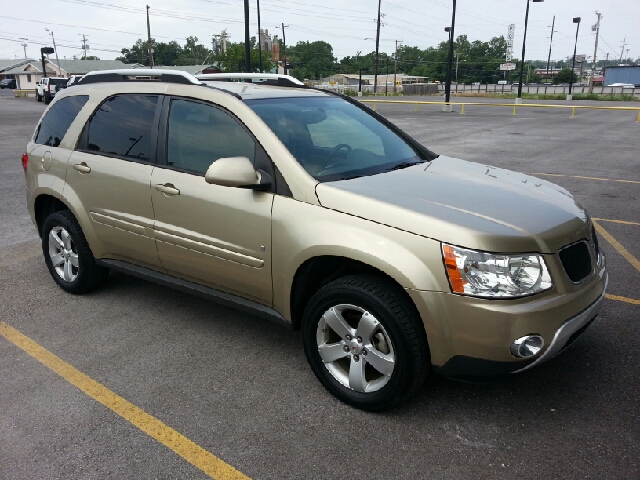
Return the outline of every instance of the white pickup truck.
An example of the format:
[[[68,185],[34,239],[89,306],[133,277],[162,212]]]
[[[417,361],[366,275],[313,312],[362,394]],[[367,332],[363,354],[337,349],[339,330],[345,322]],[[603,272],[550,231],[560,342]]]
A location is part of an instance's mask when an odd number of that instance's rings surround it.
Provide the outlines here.
[[[68,79],[61,77],[43,77],[36,85],[36,100],[39,102],[44,101],[45,104],[49,104],[54,97],[57,91],[61,89],[66,87]]]

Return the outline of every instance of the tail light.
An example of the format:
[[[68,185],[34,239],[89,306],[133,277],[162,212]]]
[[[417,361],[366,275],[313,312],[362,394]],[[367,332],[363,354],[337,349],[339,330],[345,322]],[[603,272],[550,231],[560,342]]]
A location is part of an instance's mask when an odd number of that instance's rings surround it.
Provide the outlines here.
[[[25,172],[26,174],[28,163],[29,157],[28,159],[28,155],[26,152],[22,154],[22,165]]]
[[[51,91],[51,87],[49,83],[47,86],[47,91],[50,92]]]

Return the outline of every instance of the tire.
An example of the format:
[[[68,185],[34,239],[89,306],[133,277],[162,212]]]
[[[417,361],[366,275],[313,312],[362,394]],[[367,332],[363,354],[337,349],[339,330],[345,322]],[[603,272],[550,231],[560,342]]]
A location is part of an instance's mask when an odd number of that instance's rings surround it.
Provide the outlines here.
[[[398,400],[415,392],[423,383],[429,371],[430,359],[426,335],[417,311],[398,286],[389,280],[367,275],[354,275],[341,278],[323,286],[310,300],[303,315],[302,330],[304,349],[309,363],[316,376],[329,392],[347,404],[367,411],[379,411],[390,407]]]
[[[50,95],[47,95],[45,92],[44,97],[44,101],[45,105],[51,104],[50,103],[52,99]]]
[[[37,102],[41,102],[42,100],[41,96],[38,93],[36,89],[36,100]]]
[[[97,265],[82,230],[74,216],[69,210],[55,212],[48,216],[43,225],[42,242],[42,247],[46,265],[55,282],[64,290],[70,293],[79,294],[86,293],[99,287],[107,278],[109,269]]]

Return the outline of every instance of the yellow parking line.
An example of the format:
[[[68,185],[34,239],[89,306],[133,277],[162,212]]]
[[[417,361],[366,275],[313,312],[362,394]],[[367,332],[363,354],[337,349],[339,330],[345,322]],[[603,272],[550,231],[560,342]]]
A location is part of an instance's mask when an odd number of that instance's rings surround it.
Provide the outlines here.
[[[640,262],[627,250],[612,236],[605,230],[594,219],[593,224],[595,228],[601,236],[607,240],[619,253],[628,261],[640,272]]]
[[[633,299],[621,296],[606,294],[605,296],[607,299],[624,302],[637,305],[640,305],[640,300]]]
[[[176,453],[211,477],[220,480],[237,480],[249,478],[234,468],[162,422],[116,394],[67,363],[12,327],[0,321],[0,335],[23,350],[70,383],[132,424]]]
[[[547,173],[535,172],[537,173],[528,173],[528,175],[540,175],[545,176],[566,177],[584,179],[603,181],[608,181],[628,183],[640,184],[640,181],[629,180],[617,179],[613,179],[594,177],[574,175],[555,174]]]
[[[640,226],[640,223],[636,222],[625,221],[621,220],[608,219],[598,218],[593,218],[593,220],[609,222],[624,224],[631,225],[636,225]]]

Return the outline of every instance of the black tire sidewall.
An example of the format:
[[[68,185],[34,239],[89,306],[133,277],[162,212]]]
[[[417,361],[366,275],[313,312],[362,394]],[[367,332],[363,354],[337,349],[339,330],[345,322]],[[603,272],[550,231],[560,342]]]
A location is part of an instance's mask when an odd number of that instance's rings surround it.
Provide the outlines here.
[[[350,288],[344,285],[335,285],[329,284],[317,292],[311,299],[305,311],[302,327],[304,349],[309,363],[316,376],[329,392],[344,402],[361,409],[372,411],[378,411],[389,407],[408,388],[410,360],[408,356],[407,339],[401,326],[395,321],[385,302],[379,300],[356,288]],[[318,351],[316,337],[318,324],[325,311],[338,304],[350,304],[361,307],[373,314],[383,326],[391,340],[396,358],[396,363],[391,377],[386,385],[378,391],[367,393],[353,391],[336,380],[324,365]]]
[[[54,281],[64,290],[70,293],[83,293],[86,289],[86,285],[91,281],[90,276],[90,271],[95,261],[91,251],[83,248],[85,243],[84,238],[80,238],[81,231],[80,227],[72,214],[68,211],[60,211],[52,214],[46,219],[43,225],[42,242],[42,246],[45,262]],[[68,282],[61,278],[55,270],[53,266],[49,253],[49,234],[52,229],[58,226],[64,228],[69,234],[76,249],[78,256],[78,274],[75,280]]]

